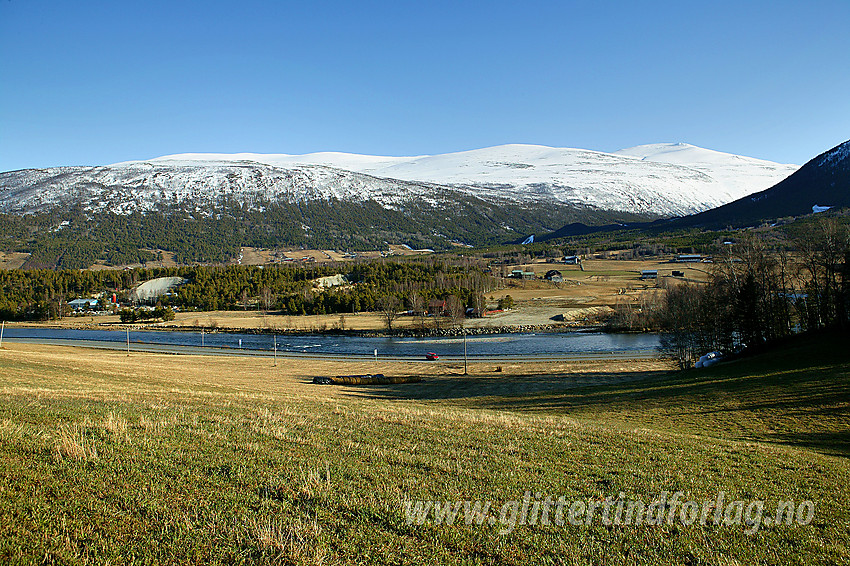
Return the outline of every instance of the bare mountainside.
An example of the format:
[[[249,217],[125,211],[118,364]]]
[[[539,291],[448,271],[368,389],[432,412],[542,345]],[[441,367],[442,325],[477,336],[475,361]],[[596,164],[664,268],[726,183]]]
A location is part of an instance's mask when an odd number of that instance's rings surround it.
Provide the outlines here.
[[[268,203],[300,203],[318,201],[374,202],[384,209],[404,212],[411,206],[444,208],[469,197],[489,204],[513,203],[534,209],[545,205],[656,216],[677,216],[706,210],[770,187],[797,170],[797,165],[785,165],[703,149],[686,144],[653,144],[611,153],[530,145],[507,145],[435,156],[389,157],[334,153],[320,153],[301,155],[263,154],[183,154],[95,167],[60,167],[0,173],[0,212],[42,212],[75,205],[87,211],[127,214],[175,206],[203,213],[224,202],[237,203],[251,210],[261,210]]]

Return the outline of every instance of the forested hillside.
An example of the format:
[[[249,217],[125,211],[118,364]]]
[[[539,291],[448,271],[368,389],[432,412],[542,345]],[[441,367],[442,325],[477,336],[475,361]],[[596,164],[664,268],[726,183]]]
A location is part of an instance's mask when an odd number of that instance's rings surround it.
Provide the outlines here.
[[[454,241],[475,245],[497,244],[530,234],[550,231],[570,219],[593,223],[640,219],[645,217],[558,205],[549,205],[531,210],[526,206],[508,203],[498,206],[470,197],[447,208],[436,208],[423,204],[409,207],[402,211],[385,209],[375,202],[355,203],[333,200],[304,203],[265,203],[258,209],[250,209],[232,201],[212,210],[196,211],[178,207],[162,208],[154,212],[123,214],[86,212],[78,208],[28,215],[0,214],[0,251],[20,251],[32,253],[26,268],[85,268],[99,262],[109,265],[143,264],[156,259],[153,253],[145,250],[160,249],[174,252],[176,261],[181,264],[225,262],[236,257],[241,246],[266,247],[298,246],[353,251],[384,249],[387,243],[407,244],[415,248],[428,247],[445,250]]]

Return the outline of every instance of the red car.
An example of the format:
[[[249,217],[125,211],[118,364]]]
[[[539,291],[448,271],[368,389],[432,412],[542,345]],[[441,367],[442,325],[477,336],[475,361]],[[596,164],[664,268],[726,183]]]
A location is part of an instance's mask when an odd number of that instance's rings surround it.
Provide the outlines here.
[[[439,357],[436,353],[432,352],[429,352],[425,354],[426,361],[427,360],[431,360],[431,361],[440,359],[439,358]]]

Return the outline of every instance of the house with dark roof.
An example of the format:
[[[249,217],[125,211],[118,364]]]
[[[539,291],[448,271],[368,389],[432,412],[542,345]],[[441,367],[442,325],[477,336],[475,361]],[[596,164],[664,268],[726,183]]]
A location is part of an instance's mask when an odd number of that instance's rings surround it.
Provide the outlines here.
[[[563,281],[563,278],[561,272],[553,269],[546,272],[543,279],[553,282],[558,283]]]

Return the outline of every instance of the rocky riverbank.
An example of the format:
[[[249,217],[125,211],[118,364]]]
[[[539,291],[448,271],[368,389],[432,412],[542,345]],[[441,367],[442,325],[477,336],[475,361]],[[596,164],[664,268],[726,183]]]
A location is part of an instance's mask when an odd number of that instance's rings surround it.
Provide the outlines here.
[[[604,328],[597,326],[571,326],[551,324],[549,325],[515,325],[484,327],[472,327],[468,328],[458,327],[413,329],[407,328],[400,329],[389,332],[385,330],[331,329],[256,328],[252,329],[219,327],[218,328],[177,326],[167,327],[156,325],[131,325],[133,330],[173,330],[180,331],[237,333],[248,334],[290,336],[329,335],[335,336],[382,337],[452,337],[485,335],[535,333],[554,333],[584,331],[600,331]]]
[[[132,331],[169,331],[266,335],[293,336],[325,335],[369,337],[451,337],[504,334],[541,333],[555,333],[585,331],[604,331],[604,327],[597,325],[553,324],[501,325],[495,326],[473,327],[450,326],[441,328],[401,328],[392,331],[369,329],[312,328],[308,329],[298,329],[277,327],[255,328],[247,328],[220,326],[189,325],[157,322],[124,324],[116,322],[75,324],[72,328],[82,330],[124,330],[128,328]],[[35,323],[31,324],[17,323],[17,327],[26,326],[37,328],[65,328],[61,323]]]

